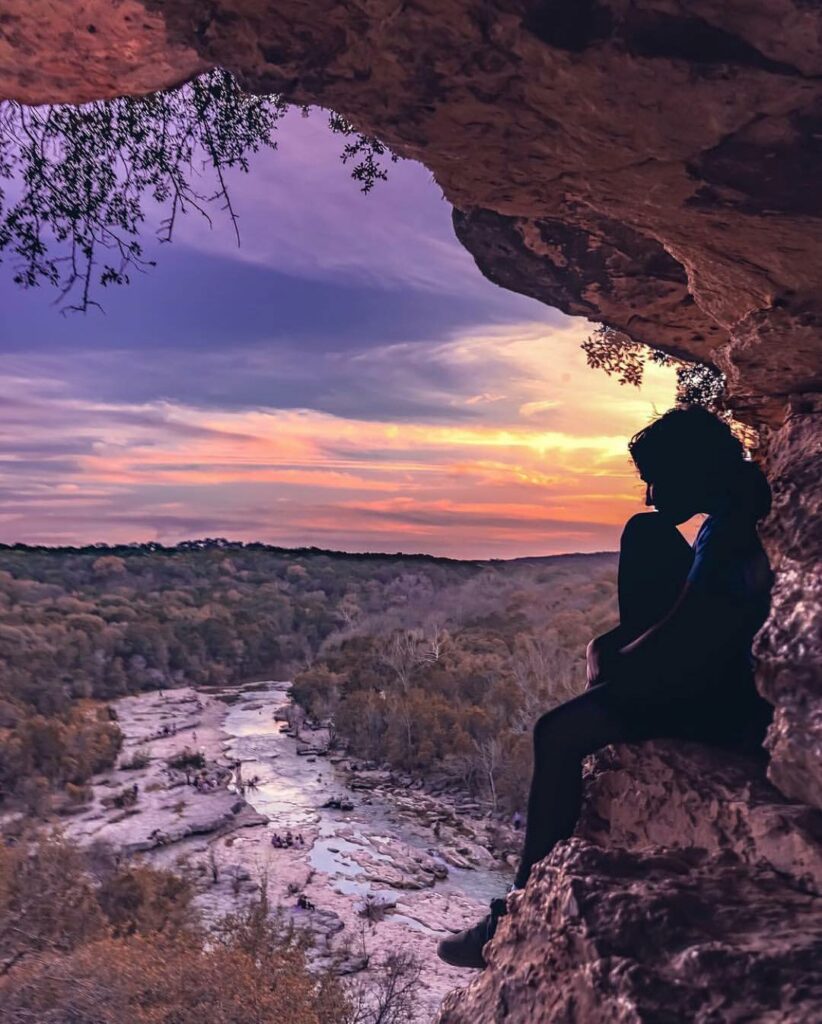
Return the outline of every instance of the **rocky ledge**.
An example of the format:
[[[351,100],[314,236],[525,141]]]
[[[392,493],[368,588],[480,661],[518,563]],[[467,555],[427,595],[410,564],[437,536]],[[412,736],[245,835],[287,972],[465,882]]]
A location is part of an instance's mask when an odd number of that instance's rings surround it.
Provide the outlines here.
[[[585,806],[576,837],[562,844],[536,868],[526,890],[509,898],[509,913],[487,951],[490,966],[462,990],[450,994],[443,1007],[438,1024],[570,1022],[644,1024],[696,1022],[777,1021],[798,1024],[819,1020],[822,994],[822,815],[804,805],[791,803],[767,782],[763,764],[695,744],[661,741],[641,745],[608,748],[589,760]]]
[[[764,764],[697,744],[674,741],[657,741],[640,745],[606,748],[589,760],[585,811],[577,833],[599,845],[639,852],[651,845],[670,848],[701,848],[711,855],[729,852],[750,866],[765,866],[793,880],[796,886],[822,894],[822,813],[803,804],[790,802],[766,780]]]
[[[510,897],[511,909],[488,948],[489,966],[467,989],[451,994],[444,1003],[438,1024],[536,1024],[559,1021],[580,1024],[671,1024],[740,1021],[817,1022],[822,995],[818,966],[822,958],[822,902],[770,869],[749,866],[730,853],[712,857],[702,850],[606,850],[578,837],[559,845],[537,868],[525,892]]]

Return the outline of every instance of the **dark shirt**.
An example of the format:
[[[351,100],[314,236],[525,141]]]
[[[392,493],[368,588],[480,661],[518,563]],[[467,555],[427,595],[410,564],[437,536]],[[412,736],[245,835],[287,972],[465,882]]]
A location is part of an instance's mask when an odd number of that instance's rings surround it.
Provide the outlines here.
[[[742,749],[758,750],[773,709],[757,693],[754,682],[752,640],[767,618],[773,577],[752,516],[729,510],[707,517],[693,544],[693,556],[687,578],[689,597],[687,614],[692,617],[693,642],[680,649],[671,661],[657,650],[640,659],[631,658],[613,674],[605,699],[608,706],[623,718],[630,736],[667,735],[731,743]]]

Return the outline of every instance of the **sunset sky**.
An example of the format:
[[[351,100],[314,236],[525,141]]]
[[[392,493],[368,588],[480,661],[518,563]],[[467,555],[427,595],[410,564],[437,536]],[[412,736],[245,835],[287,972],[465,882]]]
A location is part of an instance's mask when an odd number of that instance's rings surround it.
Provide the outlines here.
[[[339,159],[342,141],[327,130],[322,114],[305,119],[292,112],[279,127],[279,151],[258,156],[249,175],[231,179],[243,241],[239,250],[227,222],[184,218],[173,244],[155,248],[159,266],[127,287],[101,293],[106,313],[62,316],[48,290],[20,292],[3,264],[0,273],[0,541],[50,544],[182,539],[207,536],[355,550],[425,552],[461,557],[502,557],[613,549],[625,518],[642,507],[642,489],[629,464],[625,440],[674,399],[673,371],[650,367],[642,390],[628,389],[587,366],[579,347],[592,326],[490,284],[453,237],[448,206],[425,168],[406,161],[389,167],[389,180],[364,197]]]

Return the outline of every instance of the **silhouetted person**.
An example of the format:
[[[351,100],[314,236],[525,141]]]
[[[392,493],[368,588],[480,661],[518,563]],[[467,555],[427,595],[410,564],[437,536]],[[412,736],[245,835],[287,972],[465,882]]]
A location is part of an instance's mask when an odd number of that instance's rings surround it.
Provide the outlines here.
[[[558,841],[571,835],[579,816],[582,794],[582,758],[608,744],[668,737],[698,740],[758,755],[773,709],[754,689],[751,642],[768,615],[772,574],[755,526],[770,509],[770,489],[758,466],[745,460],[742,446],[722,420],[698,406],[672,409],[632,438],[628,448],[646,488],[646,503],[657,511],[635,515],[626,524],[621,540],[618,576],[619,626],[588,644],[588,691],[541,716],[534,729],[534,764],[523,849],[514,887],[525,887],[532,865],[546,856]],[[505,899],[496,899],[486,917],[474,927],[440,942],[439,956],[454,966],[483,967],[482,949],[505,912]],[[691,548],[676,528],[698,513],[708,513]]]

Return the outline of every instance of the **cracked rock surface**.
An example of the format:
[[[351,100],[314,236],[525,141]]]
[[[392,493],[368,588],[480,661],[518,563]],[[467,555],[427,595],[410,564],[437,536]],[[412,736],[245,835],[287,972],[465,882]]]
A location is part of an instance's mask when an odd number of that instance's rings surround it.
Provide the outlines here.
[[[537,867],[525,891],[508,898],[511,906],[487,952],[489,966],[466,988],[446,998],[438,1024],[536,1024],[559,1021],[577,1024],[666,1024],[757,1021],[808,1022],[817,1021],[822,1000],[822,980],[818,967],[822,951],[822,900],[797,889],[775,872],[742,864],[729,854],[711,858],[701,851],[650,850],[643,852],[599,848],[579,838],[562,843]]]
[[[765,779],[764,765],[696,743],[660,740],[633,746],[609,747],[589,759],[585,807],[578,834],[603,846],[616,846],[639,852],[650,846],[687,849],[698,848],[711,855],[729,853],[750,867],[764,866],[790,879],[795,886],[822,894],[822,813],[804,804],[789,801]]]

